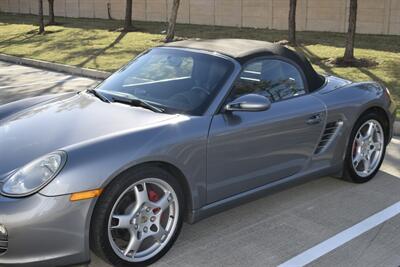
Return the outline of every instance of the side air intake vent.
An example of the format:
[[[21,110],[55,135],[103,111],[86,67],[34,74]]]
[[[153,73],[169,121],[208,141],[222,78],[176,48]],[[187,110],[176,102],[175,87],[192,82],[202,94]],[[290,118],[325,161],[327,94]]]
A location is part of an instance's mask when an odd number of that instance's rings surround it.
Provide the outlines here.
[[[343,124],[341,121],[337,121],[333,122],[327,123],[326,127],[324,131],[320,141],[314,153],[314,154],[318,154],[322,152],[323,152],[324,149],[329,146],[329,144],[338,131],[339,127]]]

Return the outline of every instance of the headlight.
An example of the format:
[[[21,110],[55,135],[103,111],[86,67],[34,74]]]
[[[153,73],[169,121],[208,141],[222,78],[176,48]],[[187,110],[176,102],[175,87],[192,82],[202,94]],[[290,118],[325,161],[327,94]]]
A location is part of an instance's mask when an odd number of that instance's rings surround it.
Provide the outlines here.
[[[1,189],[1,194],[8,196],[20,197],[29,195],[37,192],[44,187],[54,179],[64,166],[67,157],[66,153],[61,151],[56,151],[58,152],[51,153],[35,160],[29,163],[18,170],[7,179],[3,185]]]

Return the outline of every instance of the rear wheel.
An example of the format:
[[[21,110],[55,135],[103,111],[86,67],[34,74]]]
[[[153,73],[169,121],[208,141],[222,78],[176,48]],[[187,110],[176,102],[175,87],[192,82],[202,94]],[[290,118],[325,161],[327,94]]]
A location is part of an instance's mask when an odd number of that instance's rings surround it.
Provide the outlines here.
[[[344,177],[346,179],[356,183],[363,183],[372,179],[378,171],[383,161],[386,149],[386,140],[383,120],[379,114],[371,112],[361,117],[357,122],[351,134],[349,145],[347,149],[345,162]]]
[[[162,169],[155,167],[137,169],[125,173],[106,188],[96,206],[91,226],[91,246],[95,253],[102,258],[115,266],[146,266],[158,260],[169,250],[179,234],[182,224],[183,199],[181,190],[175,178],[169,173]]]

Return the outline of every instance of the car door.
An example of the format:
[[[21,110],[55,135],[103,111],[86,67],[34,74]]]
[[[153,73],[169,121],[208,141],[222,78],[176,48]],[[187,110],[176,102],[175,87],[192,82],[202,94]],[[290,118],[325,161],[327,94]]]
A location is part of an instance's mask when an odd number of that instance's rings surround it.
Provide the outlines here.
[[[307,86],[305,82],[304,75],[295,64],[282,59],[274,58],[260,58],[246,64],[239,78],[235,83],[224,105],[246,94],[259,94],[269,98],[272,104],[268,110],[257,112],[246,112],[242,111],[224,112],[223,109],[213,117],[210,127],[207,152],[207,202],[211,203],[295,174],[305,169],[313,154],[322,132],[326,110],[322,102],[311,94],[307,94]]]

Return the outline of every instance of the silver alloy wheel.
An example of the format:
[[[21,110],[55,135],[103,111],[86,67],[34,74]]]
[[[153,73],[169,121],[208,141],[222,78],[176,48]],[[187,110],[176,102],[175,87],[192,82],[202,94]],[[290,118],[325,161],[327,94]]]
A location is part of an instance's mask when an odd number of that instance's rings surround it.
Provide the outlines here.
[[[130,262],[143,262],[155,256],[166,246],[173,235],[177,227],[179,212],[179,205],[177,196],[174,190],[169,184],[162,180],[157,178],[146,178],[134,184],[125,190],[117,200],[114,205],[110,214],[108,225],[108,235],[110,243],[114,251],[120,258]]]
[[[370,175],[375,171],[379,164],[381,160],[383,154],[384,142],[384,133],[381,125],[378,121],[371,119],[364,123],[359,129],[355,137],[352,148],[352,161],[353,167],[357,175],[361,177],[366,177]]]

